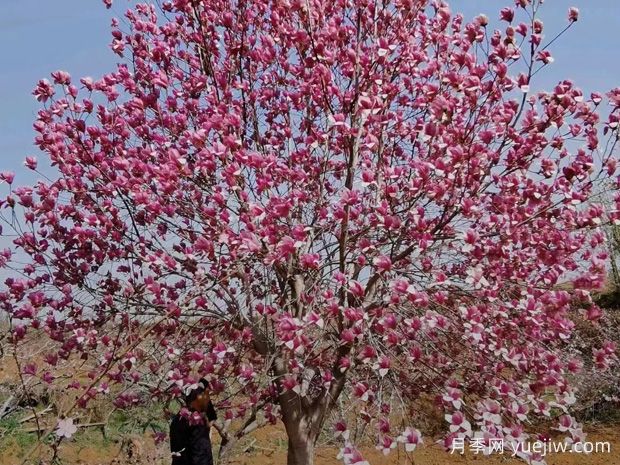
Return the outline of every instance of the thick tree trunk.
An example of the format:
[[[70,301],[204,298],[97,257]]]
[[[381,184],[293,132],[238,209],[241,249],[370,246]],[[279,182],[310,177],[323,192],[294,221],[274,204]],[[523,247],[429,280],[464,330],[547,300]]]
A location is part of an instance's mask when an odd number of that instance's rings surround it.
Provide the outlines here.
[[[287,459],[287,465],[314,465],[314,455],[315,441],[310,438],[290,438],[289,436]]]
[[[319,411],[317,407],[305,409],[301,407],[301,400],[297,396],[292,397],[286,396],[281,396],[281,404],[283,412],[283,419],[288,439],[287,465],[314,465],[314,451],[321,425],[319,425],[318,417]]]
[[[345,379],[341,372],[337,372],[338,379],[328,389],[312,398],[307,397],[303,394],[298,394],[291,390],[284,390],[279,386],[281,390],[278,398],[282,414],[282,420],[285,426],[288,440],[287,465],[314,465],[314,455],[316,443],[323,427],[324,423],[343,389]],[[273,367],[275,374],[279,377],[283,377],[287,374],[285,361],[281,358],[276,358]],[[317,376],[317,371],[309,373],[308,384],[312,381],[312,376]],[[308,392],[302,386],[302,392]]]

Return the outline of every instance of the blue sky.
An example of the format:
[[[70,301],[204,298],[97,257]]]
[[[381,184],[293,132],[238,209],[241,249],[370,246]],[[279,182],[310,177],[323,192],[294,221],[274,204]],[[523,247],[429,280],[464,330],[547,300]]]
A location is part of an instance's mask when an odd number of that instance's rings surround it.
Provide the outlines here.
[[[25,156],[34,154],[42,158],[32,143],[33,135],[32,124],[39,105],[31,95],[31,91],[38,80],[58,69],[66,70],[74,77],[91,76],[96,77],[111,70],[117,58],[107,47],[110,41],[109,26],[111,16],[120,16],[128,4],[127,0],[116,0],[113,10],[106,10],[100,0],[0,0],[0,55],[2,62],[0,69],[0,170],[9,169],[17,172],[17,185],[32,181],[31,175],[22,165]],[[585,91],[598,90],[604,91],[620,85],[620,54],[616,35],[620,29],[620,0],[546,0],[542,14],[548,38],[566,25],[566,14],[569,6],[578,6],[581,11],[580,21],[557,44],[552,50],[556,61],[553,66],[537,76],[538,87],[549,88],[562,79],[569,78],[575,80]],[[484,11],[492,19],[497,18],[500,7],[510,4],[513,0],[452,0],[452,10],[463,12],[468,18]]]

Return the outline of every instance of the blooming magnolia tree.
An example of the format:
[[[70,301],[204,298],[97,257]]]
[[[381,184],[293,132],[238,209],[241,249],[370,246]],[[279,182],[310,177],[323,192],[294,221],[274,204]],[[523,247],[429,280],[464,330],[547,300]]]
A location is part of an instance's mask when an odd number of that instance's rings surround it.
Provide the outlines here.
[[[442,1],[292,0],[269,1],[176,0],[134,5],[113,27],[112,50],[122,58],[116,70],[98,79],[74,80],[64,71],[38,83],[33,95],[43,104],[36,121],[36,144],[47,156],[57,176],[29,187],[14,187],[2,204],[6,231],[18,236],[2,254],[2,265],[11,272],[0,300],[10,319],[10,340],[16,352],[43,331],[53,342],[41,361],[17,359],[25,381],[36,379],[75,390],[77,401],[60,413],[60,438],[74,432],[73,411],[110,392],[119,408],[136,405],[145,389],[159,398],[177,396],[203,375],[211,381],[225,422],[220,427],[227,446],[260,425],[282,419],[289,439],[288,464],[311,465],[318,436],[326,428],[342,439],[345,464],[363,463],[349,422],[356,418],[387,453],[400,441],[410,453],[421,440],[410,406],[424,394],[432,394],[447,421],[447,447],[457,438],[525,438],[524,423],[535,417],[560,417],[559,428],[577,441],[583,432],[565,410],[575,399],[568,381],[582,364],[580,353],[565,350],[577,316],[596,322],[602,315],[589,294],[605,280],[604,234],[597,226],[620,218],[616,209],[607,214],[595,201],[597,183],[616,174],[615,145],[620,117],[620,89],[608,93],[609,111],[603,110],[602,95],[585,96],[571,81],[561,81],[552,91],[533,93],[533,77],[552,60],[549,35],[539,19],[542,0],[518,0],[513,7],[502,9],[494,31],[485,15],[468,22]],[[88,368],[86,376],[69,379],[58,375],[60,366],[78,358]],[[606,343],[592,355],[602,369],[615,361],[615,346]],[[577,9],[569,10],[568,27],[578,19]],[[4,172],[3,179],[13,187],[13,174]],[[25,165],[36,170],[36,159],[29,157]]]

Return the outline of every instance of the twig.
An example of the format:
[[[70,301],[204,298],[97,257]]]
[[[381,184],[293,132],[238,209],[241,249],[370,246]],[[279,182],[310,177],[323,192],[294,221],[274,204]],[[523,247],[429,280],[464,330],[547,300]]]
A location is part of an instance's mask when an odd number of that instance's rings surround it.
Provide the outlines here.
[[[0,408],[0,419],[3,418],[14,410],[15,406],[16,405],[12,405],[16,400],[15,396],[11,395],[3,404]]]
[[[76,424],[75,426],[79,428],[96,427],[106,426],[106,422],[97,422],[95,423]],[[40,429],[36,427],[22,429],[19,431],[28,433],[41,431],[45,429],[47,427],[44,425],[42,425]]]
[[[18,423],[22,424],[31,420],[35,418],[39,415],[41,416],[46,414],[47,413],[52,410],[52,406],[49,406],[44,409],[40,411],[27,416],[18,421],[20,422]]]
[[[254,446],[254,448],[260,450],[268,452],[274,453],[276,450],[272,448],[263,447],[259,446]],[[269,455],[271,455],[270,453]]]
[[[243,452],[246,453],[254,446],[257,441],[258,440],[254,439],[248,445],[244,447]]]

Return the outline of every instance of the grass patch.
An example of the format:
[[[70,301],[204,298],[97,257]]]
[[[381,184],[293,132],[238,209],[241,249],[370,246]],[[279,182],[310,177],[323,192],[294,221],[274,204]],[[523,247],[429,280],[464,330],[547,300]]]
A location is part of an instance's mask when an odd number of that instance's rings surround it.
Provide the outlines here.
[[[139,433],[143,434],[147,432],[164,432],[168,430],[168,426],[163,409],[163,404],[150,404],[152,405],[141,406],[125,410],[116,410],[110,417],[105,429],[112,435],[123,435]]]
[[[37,435],[33,432],[26,432],[22,430],[22,426],[19,421],[16,415],[9,415],[1,420],[0,421],[0,452],[4,452],[10,449],[14,449],[18,452],[18,456],[21,457],[24,451],[30,448],[37,440]]]
[[[155,432],[167,432],[168,425],[163,408],[163,404],[151,404],[124,410],[114,410],[109,416],[106,425],[79,428],[74,436],[65,442],[70,443],[79,450],[88,449],[109,450],[120,442],[132,436],[141,436]],[[38,440],[36,432],[24,432],[25,425],[20,422],[20,415],[15,413],[0,420],[0,453],[9,453],[19,458],[23,457],[24,452],[30,449]]]

